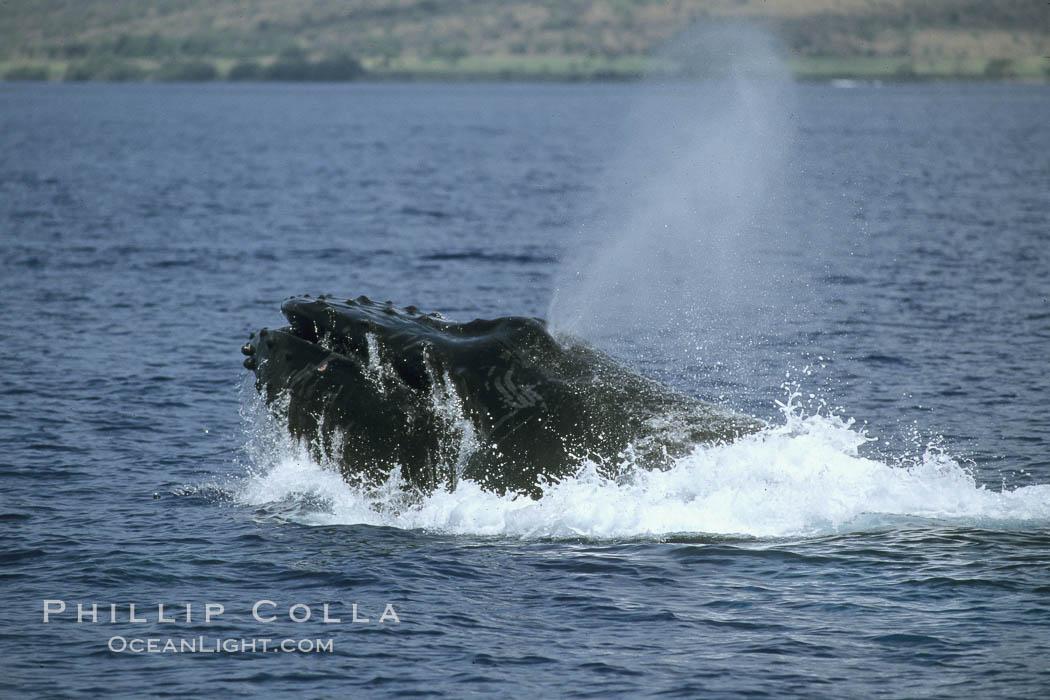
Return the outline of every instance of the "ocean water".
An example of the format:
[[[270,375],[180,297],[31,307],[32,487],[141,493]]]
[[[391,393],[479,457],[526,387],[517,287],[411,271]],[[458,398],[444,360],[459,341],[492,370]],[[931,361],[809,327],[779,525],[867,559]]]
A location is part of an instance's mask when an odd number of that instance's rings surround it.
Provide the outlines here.
[[[0,509],[2,692],[40,696],[557,696],[1044,697],[1050,684],[1050,277],[1050,87],[1027,85],[794,86],[776,121],[776,157],[738,142],[713,120],[761,115],[678,112],[681,122],[641,125],[631,114],[654,90],[641,85],[8,85],[0,85]],[[459,320],[517,314],[545,316],[579,260],[598,259],[614,192],[638,251],[662,239],[643,225],[652,200],[635,204],[622,155],[645,143],[638,131],[687,128],[719,134],[706,175],[750,245],[706,268],[666,267],[692,305],[675,309],[677,335],[646,327],[645,313],[612,314],[591,339],[626,363],[696,396],[766,420],[768,428],[733,444],[699,446],[671,469],[610,483],[588,467],[535,500],[492,495],[468,484],[400,508],[396,483],[378,494],[357,492],[290,440],[260,405],[238,350],[251,331],[280,324],[279,303],[289,295],[330,293],[395,300]],[[700,247],[724,232],[706,212],[675,220]],[[680,183],[670,176],[659,186],[673,200]]]

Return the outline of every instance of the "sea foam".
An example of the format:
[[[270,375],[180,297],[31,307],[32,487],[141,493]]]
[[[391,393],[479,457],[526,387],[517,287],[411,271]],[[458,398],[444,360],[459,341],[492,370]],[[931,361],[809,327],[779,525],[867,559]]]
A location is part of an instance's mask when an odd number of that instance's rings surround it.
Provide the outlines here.
[[[615,481],[601,477],[593,464],[586,464],[576,477],[545,485],[541,499],[491,493],[468,481],[461,481],[453,492],[441,490],[421,500],[408,500],[396,478],[376,490],[349,486],[332,465],[322,465],[257,409],[253,413],[247,478],[236,486],[235,501],[241,504],[267,507],[289,519],[309,525],[364,524],[464,535],[545,538],[645,539],[687,535],[715,535],[772,538],[873,531],[925,522],[940,525],[999,529],[1023,528],[1050,524],[1050,485],[992,489],[978,483],[971,469],[938,448],[931,446],[903,464],[891,464],[863,455],[861,447],[871,439],[852,421],[828,414],[808,414],[792,400],[781,405],[782,422],[726,445],[698,445],[666,471],[635,470],[628,478]]]

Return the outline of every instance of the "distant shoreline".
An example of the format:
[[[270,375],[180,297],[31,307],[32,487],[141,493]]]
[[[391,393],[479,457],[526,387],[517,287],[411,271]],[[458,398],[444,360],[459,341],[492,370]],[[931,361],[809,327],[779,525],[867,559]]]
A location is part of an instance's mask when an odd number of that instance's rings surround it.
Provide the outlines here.
[[[298,0],[294,2],[235,3],[201,0],[155,3],[84,0],[60,3],[35,0],[0,1],[0,80],[143,82],[242,81],[491,81],[622,82],[662,74],[659,58],[677,42],[709,30],[721,35],[744,28],[768,38],[772,52],[786,58],[788,70],[798,81],[1050,81],[1050,15],[1046,0],[910,2],[906,0],[794,0],[775,4],[766,0],[561,0],[474,0],[467,4],[429,0]],[[689,68],[704,70],[705,59]]]
[[[660,74],[652,60],[641,55],[607,59],[565,56],[520,56],[468,57],[455,62],[421,60],[382,65],[345,58],[314,62],[283,63],[279,61],[237,62],[227,59],[161,62],[147,59],[129,60],[103,56],[83,61],[0,61],[0,79],[6,82],[30,81],[69,82],[503,82],[630,82]],[[932,61],[915,61],[905,58],[856,57],[803,58],[786,60],[788,70],[799,82],[822,82],[841,80],[896,82],[1050,82],[1050,58],[1007,59],[963,59]]]

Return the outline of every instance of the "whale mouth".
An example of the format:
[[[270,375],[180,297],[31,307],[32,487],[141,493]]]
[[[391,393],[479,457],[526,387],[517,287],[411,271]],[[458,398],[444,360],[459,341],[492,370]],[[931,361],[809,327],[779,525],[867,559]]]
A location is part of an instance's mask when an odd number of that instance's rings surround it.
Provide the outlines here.
[[[330,340],[334,333],[336,311],[323,296],[315,300],[310,298],[296,298],[292,297],[281,304],[281,311],[289,324],[286,331],[303,341],[314,344],[325,345],[324,340]]]
[[[311,299],[301,299],[291,298],[282,304],[281,310],[289,325],[275,329],[265,328],[251,335],[249,341],[241,347],[241,351],[246,357],[243,364],[246,368],[254,371],[261,368],[265,360],[283,354],[286,360],[292,360],[291,349],[298,347],[297,353],[302,353],[305,344],[313,349],[307,355],[315,355],[319,352],[329,353],[334,352],[352,357],[351,353],[344,352],[350,349],[348,343],[338,343],[344,347],[336,348],[332,342],[333,330],[326,322],[325,314],[319,312],[321,308],[312,308],[310,305],[318,303]]]
[[[314,344],[318,344],[324,333],[319,327],[317,323],[303,316],[293,312],[289,312],[285,314],[289,324],[287,331],[301,340]]]
[[[424,314],[415,306],[397,307],[391,302],[375,302],[364,296],[344,299],[323,295],[318,297],[292,297],[282,302],[281,311],[289,324],[283,328],[259,330],[242,348],[246,369],[264,373],[264,385],[276,376],[278,384],[297,367],[330,372],[331,362],[346,368],[354,367],[353,373],[380,382],[398,378],[405,386],[417,391],[429,391],[434,383],[431,375],[441,367],[440,358],[428,356],[427,349],[436,337],[444,334],[452,324],[436,313]]]
[[[326,351],[367,362],[369,358],[367,334],[376,331],[378,326],[368,318],[373,312],[374,302],[363,296],[354,299],[338,300],[324,296],[315,299],[307,297],[294,297],[286,300],[280,308],[289,325],[282,330],[302,341],[319,346]]]

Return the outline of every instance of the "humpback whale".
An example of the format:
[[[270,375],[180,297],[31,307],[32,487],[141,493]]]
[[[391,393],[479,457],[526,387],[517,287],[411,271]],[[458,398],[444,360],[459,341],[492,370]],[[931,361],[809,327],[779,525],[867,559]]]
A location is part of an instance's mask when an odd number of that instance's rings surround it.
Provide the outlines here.
[[[257,391],[294,437],[304,441],[316,457],[337,464],[346,482],[376,487],[397,472],[404,486],[426,494],[438,488],[454,489],[462,478],[501,494],[512,492],[539,498],[543,485],[575,475],[588,460],[605,476],[618,479],[635,468],[666,468],[701,442],[727,442],[761,427],[756,420],[724,411],[676,391],[620,365],[609,356],[575,338],[555,338],[540,318],[512,317],[458,322],[408,306],[374,302],[363,296],[352,299],[304,296],[287,299],[280,308],[289,325],[255,332],[242,348],[245,367],[254,371]]]

